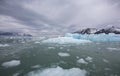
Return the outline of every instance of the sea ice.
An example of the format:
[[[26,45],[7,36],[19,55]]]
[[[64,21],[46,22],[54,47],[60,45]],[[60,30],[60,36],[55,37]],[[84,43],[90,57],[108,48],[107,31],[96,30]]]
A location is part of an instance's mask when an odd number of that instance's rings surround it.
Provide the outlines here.
[[[60,67],[55,67],[57,68],[51,68],[45,69],[41,71],[42,70],[35,71],[28,73],[28,76],[85,76],[87,72],[84,70],[82,70],[78,68],[64,69]]]
[[[13,67],[20,65],[20,60],[10,60],[12,61],[5,62],[1,65],[6,68]]]
[[[70,37],[60,37],[56,38],[52,38],[45,40],[41,41],[44,43],[52,43],[63,44],[67,44],[71,43],[76,44],[86,43],[90,43],[93,42],[89,40],[77,39]]]
[[[70,54],[69,53],[65,53],[62,52],[58,53],[59,56],[64,57],[70,56]]]

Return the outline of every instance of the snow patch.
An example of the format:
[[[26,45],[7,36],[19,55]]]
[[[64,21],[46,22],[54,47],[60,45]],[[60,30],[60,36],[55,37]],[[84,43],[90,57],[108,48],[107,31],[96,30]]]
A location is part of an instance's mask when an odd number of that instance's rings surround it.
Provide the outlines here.
[[[59,56],[64,57],[70,56],[70,54],[68,53],[63,53],[62,52],[58,53]]]
[[[21,64],[20,61],[21,60],[10,60],[12,61],[5,62],[1,65],[6,68],[13,67],[17,66]]]
[[[108,63],[109,63],[109,61],[105,59],[103,59],[103,62]]]
[[[91,41],[89,40],[75,39],[71,37],[59,37],[57,38],[52,38],[45,40],[41,41],[44,43],[51,43],[64,44],[72,44],[70,43],[75,44],[88,43],[91,43]]]
[[[82,70],[78,68],[64,69],[60,67],[55,67],[57,68],[51,68],[45,69],[41,71],[41,70],[36,71],[38,72],[35,71],[28,73],[28,76],[85,76],[87,72],[84,70]]]

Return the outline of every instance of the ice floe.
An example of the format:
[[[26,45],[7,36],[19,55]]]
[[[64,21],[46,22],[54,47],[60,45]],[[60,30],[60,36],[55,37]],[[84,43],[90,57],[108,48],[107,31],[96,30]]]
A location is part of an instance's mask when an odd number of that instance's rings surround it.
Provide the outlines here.
[[[62,57],[67,57],[71,55],[69,53],[65,53],[61,52],[57,54]]]
[[[20,60],[10,60],[12,61],[5,62],[0,66],[2,66],[6,68],[13,67],[17,66],[21,64]]]
[[[48,47],[48,49],[55,49],[55,47]]]
[[[52,38],[45,40],[41,41],[44,43],[51,43],[64,44],[70,44],[68,43],[76,44],[87,43],[91,43],[93,41],[88,40],[76,39],[75,39],[71,37],[59,37],[57,38]]]
[[[78,68],[64,69],[60,67],[55,67],[57,68],[48,68],[41,71],[42,70],[35,71],[28,73],[28,75],[26,76],[85,76],[87,72],[84,70],[82,70]]]

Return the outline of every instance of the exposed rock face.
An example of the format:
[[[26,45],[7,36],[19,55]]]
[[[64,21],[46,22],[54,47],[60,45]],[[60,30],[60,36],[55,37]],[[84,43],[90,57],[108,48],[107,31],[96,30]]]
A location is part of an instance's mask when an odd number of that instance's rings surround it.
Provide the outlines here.
[[[120,34],[120,28],[116,28],[113,26],[109,28],[99,29],[99,30],[95,28],[89,28],[83,29],[79,31],[74,32],[74,33],[85,34],[99,34],[103,33],[107,34],[112,33],[116,34]]]

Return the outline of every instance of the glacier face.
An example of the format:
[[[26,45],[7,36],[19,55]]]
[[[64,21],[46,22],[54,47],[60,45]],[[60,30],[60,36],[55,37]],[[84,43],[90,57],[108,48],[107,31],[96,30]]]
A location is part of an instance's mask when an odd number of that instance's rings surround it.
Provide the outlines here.
[[[101,33],[103,34],[80,34],[76,33],[72,34],[73,33],[68,33],[64,36],[67,37],[71,37],[75,39],[81,39],[93,41],[100,41],[105,42],[105,41],[109,42],[114,41],[120,41],[120,34],[116,34],[112,33],[107,34]]]

